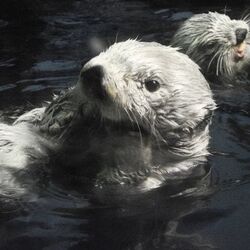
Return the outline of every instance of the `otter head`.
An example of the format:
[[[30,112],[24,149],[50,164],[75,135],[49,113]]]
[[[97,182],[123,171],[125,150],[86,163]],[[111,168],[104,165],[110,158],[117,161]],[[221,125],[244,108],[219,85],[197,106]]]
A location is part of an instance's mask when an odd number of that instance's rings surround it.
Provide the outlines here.
[[[230,19],[227,15],[214,12],[210,12],[207,14],[199,14],[195,15],[186,21],[184,23],[173,37],[172,45],[180,47],[184,53],[188,54],[195,62],[199,64],[204,72],[210,75],[217,75],[231,76],[238,72],[249,60],[250,52],[249,43],[249,26],[247,20],[238,20]]]
[[[139,42],[132,40],[115,44],[106,51],[86,63],[81,71],[78,86],[81,90],[89,105],[94,110],[98,109],[102,117],[103,123],[114,124],[126,124],[125,134],[132,131],[140,133],[140,137],[146,137],[151,140],[152,145],[164,147],[177,152],[182,156],[199,155],[207,153],[206,148],[207,143],[203,144],[202,139],[195,146],[193,139],[197,139],[196,135],[201,136],[199,126],[215,107],[209,87],[206,81],[200,72],[198,66],[185,55],[173,48],[154,43]],[[208,138],[206,129],[204,128],[206,135],[206,139]]]

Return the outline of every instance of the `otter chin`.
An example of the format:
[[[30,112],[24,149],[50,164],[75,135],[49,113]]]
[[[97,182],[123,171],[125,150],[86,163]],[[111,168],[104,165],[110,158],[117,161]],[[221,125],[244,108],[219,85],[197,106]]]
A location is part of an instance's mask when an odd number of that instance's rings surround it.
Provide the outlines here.
[[[16,140],[14,135],[10,139],[0,137],[0,142],[8,139],[10,143],[0,144],[0,159],[7,159],[0,163],[5,166],[14,166],[17,162],[12,162],[11,155],[22,154],[23,168],[28,166],[30,159],[30,152],[33,156],[31,161],[40,160],[54,152],[51,157],[60,167],[67,166],[77,174],[93,180],[96,187],[112,184],[120,185],[133,184],[145,190],[157,187],[163,184],[166,180],[186,177],[196,168],[205,161],[208,154],[209,132],[210,121],[215,105],[208,83],[200,72],[197,64],[174,48],[154,43],[140,42],[133,40],[127,40],[113,45],[108,49],[86,63],[82,69],[76,86],[57,97],[45,108],[38,109],[29,112],[18,118],[13,125],[5,125],[4,130],[14,133],[25,128],[27,133]],[[25,136],[29,138],[29,151],[24,144]],[[10,156],[4,158],[4,154]]]
[[[223,81],[228,80],[234,81],[237,74],[241,74],[249,66],[250,60],[250,49],[249,22],[248,16],[240,20],[230,19],[229,16],[215,12],[208,12],[210,13],[197,14],[186,20],[176,32],[171,42],[171,45],[178,47],[200,66],[204,74],[210,78],[217,77]]]

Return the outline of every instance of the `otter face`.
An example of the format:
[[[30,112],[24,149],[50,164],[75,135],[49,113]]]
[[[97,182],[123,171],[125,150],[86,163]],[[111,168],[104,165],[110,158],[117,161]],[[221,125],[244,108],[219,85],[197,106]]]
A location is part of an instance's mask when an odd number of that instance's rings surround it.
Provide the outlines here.
[[[83,67],[78,84],[90,104],[99,110],[103,119],[115,123],[123,122],[139,129],[155,137],[159,141],[167,143],[174,138],[180,138],[182,133],[190,133],[204,118],[210,111],[214,109],[214,103],[207,82],[199,71],[198,66],[194,63],[185,55],[177,51],[173,48],[160,45],[156,43],[146,43],[130,40],[128,41],[115,44],[106,51],[91,60]]]
[[[250,45],[249,26],[247,20],[232,20],[227,15],[214,12],[210,12],[207,14],[199,14],[195,15],[186,21],[177,32],[172,40],[172,44],[179,47],[195,61],[199,64],[205,73],[211,73],[217,75],[232,75],[241,70],[244,65],[249,61],[250,51],[249,43]]]

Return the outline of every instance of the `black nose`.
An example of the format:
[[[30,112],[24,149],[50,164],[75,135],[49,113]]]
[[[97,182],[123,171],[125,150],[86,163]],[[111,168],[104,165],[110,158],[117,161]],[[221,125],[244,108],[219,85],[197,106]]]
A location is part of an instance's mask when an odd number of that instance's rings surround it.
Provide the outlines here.
[[[84,91],[87,95],[89,94],[93,97],[99,98],[100,99],[104,99],[106,95],[105,92],[105,88],[104,90],[103,83],[104,71],[103,67],[98,65],[99,66],[94,66],[85,70],[84,69],[81,73],[81,78],[83,86]]]
[[[238,44],[242,43],[245,39],[248,31],[246,30],[248,29],[244,29],[240,28],[238,30],[237,28],[235,32],[236,36],[236,43]]]

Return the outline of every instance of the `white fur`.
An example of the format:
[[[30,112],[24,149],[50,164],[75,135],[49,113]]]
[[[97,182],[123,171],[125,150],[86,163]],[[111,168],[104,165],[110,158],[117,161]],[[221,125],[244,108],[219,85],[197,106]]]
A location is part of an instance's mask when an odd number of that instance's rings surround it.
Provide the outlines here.
[[[24,167],[31,162],[35,162],[43,160],[47,154],[47,148],[50,144],[46,139],[39,135],[38,130],[32,126],[31,126],[25,122],[16,125],[12,125],[0,124],[0,166],[7,166],[19,169]]]
[[[217,75],[231,78],[238,72],[242,71],[242,68],[250,63],[250,50],[249,41],[250,37],[249,33],[249,20],[235,20],[226,15],[215,12],[208,12],[210,13],[197,14],[186,20],[177,31],[171,42],[172,45],[181,48],[182,51],[191,57],[202,69],[205,74],[215,76]],[[248,32],[246,39],[246,43],[245,56],[243,60],[236,61],[234,60],[235,52],[234,52],[236,44],[236,36],[235,31],[238,29],[246,29]]]
[[[207,148],[209,139],[209,119],[215,106],[209,86],[196,64],[185,55],[173,48],[154,43],[145,43],[132,40],[115,44],[106,51],[91,60],[83,67],[76,87],[54,99],[48,108],[35,109],[18,118],[12,126],[3,124],[0,125],[0,165],[5,167],[24,168],[31,164],[41,162],[49,156],[49,149],[57,150],[72,143],[70,154],[65,153],[61,156],[63,162],[70,162],[75,165],[72,148],[78,153],[77,159],[81,161],[91,154],[97,154],[101,159],[103,171],[97,175],[100,182],[129,183],[145,180],[151,175],[158,175],[161,184],[167,175],[192,169],[190,162],[195,166],[200,162],[204,161],[208,152]],[[84,75],[87,70],[98,65],[102,67],[104,72],[103,77],[100,82],[100,88],[104,89],[110,101],[106,103],[89,94],[90,83],[86,84]],[[87,128],[78,129],[76,137],[74,131],[80,120],[84,124],[85,118],[92,119],[93,127],[96,126],[95,114],[100,114],[102,119],[99,129],[103,129],[103,136],[99,136],[99,132],[93,131],[89,133]],[[115,129],[114,125],[123,122],[129,126],[134,126],[138,128],[138,132],[128,130],[123,133]],[[150,92],[145,86],[146,80],[154,80],[160,83],[160,88],[154,92]],[[89,147],[83,152],[78,148],[85,143]],[[179,162],[189,159],[188,166]],[[148,190],[150,179],[145,184]],[[69,136],[74,136],[74,141],[70,140]],[[142,129],[146,133],[139,133]],[[70,135],[69,131],[73,131]]]

